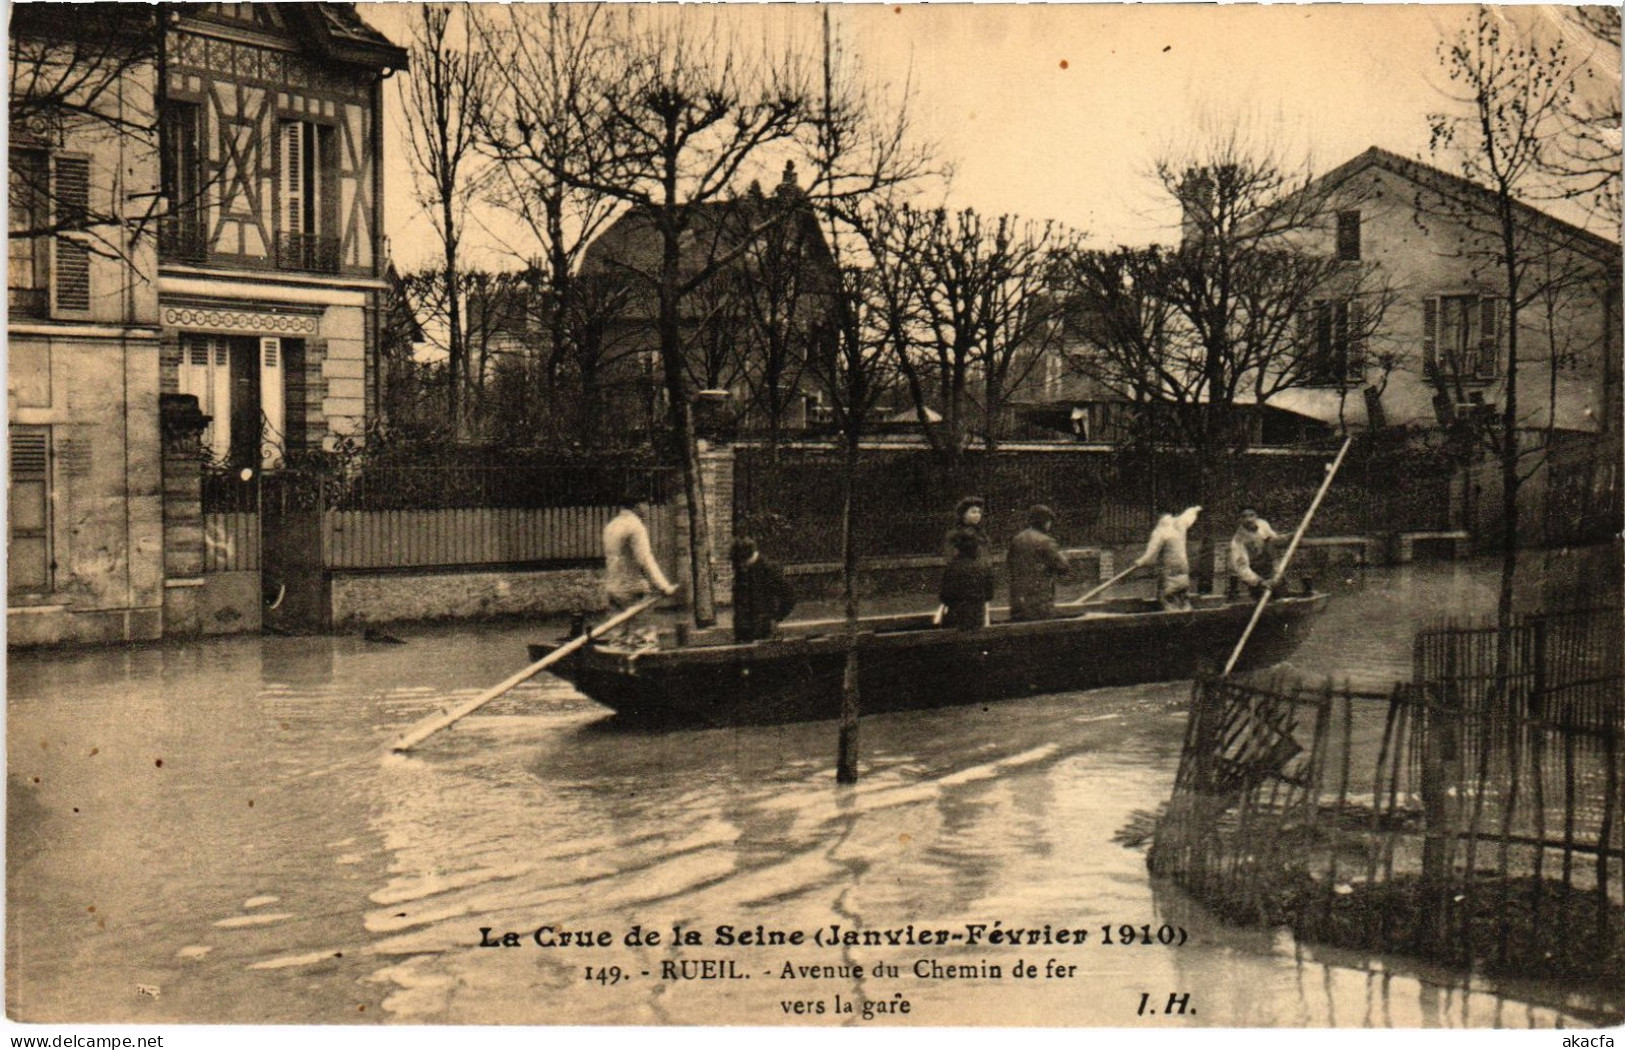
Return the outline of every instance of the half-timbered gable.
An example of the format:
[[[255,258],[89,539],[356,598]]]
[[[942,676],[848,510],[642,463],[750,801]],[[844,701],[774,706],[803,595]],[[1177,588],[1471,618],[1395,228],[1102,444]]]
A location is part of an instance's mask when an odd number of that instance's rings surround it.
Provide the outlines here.
[[[376,33],[323,46],[346,17],[308,9],[326,5],[206,4],[189,11],[169,31],[165,75],[166,174],[178,206],[165,238],[165,261],[313,273],[376,276],[381,206],[377,192],[379,85],[389,71],[403,64],[405,56]]]
[[[406,64],[406,54],[361,20],[351,4],[181,4],[166,31],[161,86],[163,176],[170,207],[160,235],[161,318],[166,328],[161,380],[164,391],[195,396],[210,421],[203,442],[213,457],[245,466],[278,467],[294,453],[326,447],[336,437],[362,433],[376,373],[378,303],[382,292],[381,110],[384,79]]]

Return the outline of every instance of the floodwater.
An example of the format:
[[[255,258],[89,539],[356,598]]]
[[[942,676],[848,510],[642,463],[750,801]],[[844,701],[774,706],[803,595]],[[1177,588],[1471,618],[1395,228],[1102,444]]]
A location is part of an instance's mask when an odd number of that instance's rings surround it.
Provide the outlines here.
[[[860,785],[834,784],[835,725],[653,731],[628,727],[546,674],[400,757],[384,752],[405,729],[512,673],[539,626],[399,628],[404,646],[338,638],[230,638],[196,644],[12,657],[8,685],[7,1006],[14,1020],[54,1022],[824,1024],[870,1023],[1135,1026],[1584,1027],[1625,1017],[1621,993],[1551,984],[1500,984],[1401,958],[1349,954],[1296,944],[1285,931],[1228,928],[1146,874],[1144,853],[1113,838],[1169,795],[1182,735],[1187,686],[1173,683],[864,719]],[[1493,607],[1493,565],[1431,564],[1331,580],[1338,597],[1295,665],[1371,684],[1409,675],[1409,632],[1436,613]],[[947,944],[718,944],[721,926],[786,941],[835,927],[931,940],[926,930],[963,934]],[[1049,943],[990,943],[989,930],[1048,928]],[[556,940],[607,935],[610,945],[538,947],[533,934]],[[1134,939],[1184,936],[1183,945],[1122,944],[1125,925]],[[659,933],[660,944],[626,943],[634,930]],[[1083,944],[1059,943],[1058,930],[1088,931]],[[697,935],[698,944],[673,945],[674,927]],[[1528,573],[1547,586],[1557,569]]]

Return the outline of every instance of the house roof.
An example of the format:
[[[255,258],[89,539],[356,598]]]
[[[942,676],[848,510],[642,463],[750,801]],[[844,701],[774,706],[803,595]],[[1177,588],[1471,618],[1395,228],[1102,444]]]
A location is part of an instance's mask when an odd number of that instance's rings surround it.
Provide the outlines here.
[[[356,11],[354,3],[330,2],[286,5],[285,9],[302,17],[311,36],[330,58],[362,65],[399,70],[407,68],[408,62],[407,52],[365,21]]]
[[[802,191],[796,186],[793,165],[786,168],[785,180],[771,197],[764,195],[755,183],[747,192],[731,199],[708,201],[692,206],[678,245],[684,273],[695,273],[710,261],[737,248],[750,231],[769,219],[772,206],[788,201],[793,210],[789,221],[799,226],[799,245],[814,265],[830,264],[831,259],[823,232]],[[640,206],[622,213],[584,252],[582,273],[618,273],[651,278],[658,273],[663,248],[655,211]]]
[[[1495,192],[1470,180],[1416,160],[1412,160],[1376,146],[1372,147],[1328,172],[1316,181],[1325,188],[1334,187],[1372,169],[1388,171],[1441,195],[1485,212],[1493,213],[1498,199]],[[1520,201],[1514,201],[1514,207],[1521,223],[1539,230],[1547,236],[1605,264],[1617,266],[1621,261],[1621,246],[1618,242],[1566,222]]]

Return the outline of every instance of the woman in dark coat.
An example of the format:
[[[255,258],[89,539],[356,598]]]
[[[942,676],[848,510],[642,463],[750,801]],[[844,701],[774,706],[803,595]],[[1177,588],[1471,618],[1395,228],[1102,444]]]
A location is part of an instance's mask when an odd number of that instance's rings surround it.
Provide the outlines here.
[[[988,606],[994,592],[992,564],[980,556],[979,539],[969,530],[958,530],[950,539],[955,548],[955,557],[944,570],[939,593],[942,606],[941,625],[950,628],[975,628],[987,625]]]
[[[944,556],[951,561],[956,557],[956,536],[969,535],[976,539],[977,547],[976,557],[982,557],[987,548],[986,534],[982,527],[985,510],[984,500],[977,496],[969,496],[959,501],[955,511],[955,523],[945,536],[943,550]]]

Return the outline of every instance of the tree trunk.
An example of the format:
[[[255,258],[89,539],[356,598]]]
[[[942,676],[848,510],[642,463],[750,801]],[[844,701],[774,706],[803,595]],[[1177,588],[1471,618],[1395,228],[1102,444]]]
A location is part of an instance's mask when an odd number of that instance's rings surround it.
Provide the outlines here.
[[[859,679],[857,573],[857,556],[853,525],[854,493],[859,451],[857,434],[849,434],[844,437],[842,492],[842,574],[845,611],[846,655],[843,670],[838,748],[837,781],[844,784],[856,784],[858,777],[859,714],[860,710]]]
[[[685,382],[679,312],[679,243],[675,224],[663,223],[663,254],[659,295],[659,339],[674,440],[680,457],[688,514],[693,616],[696,627],[708,627],[716,622],[713,566],[708,515],[690,401]]]

